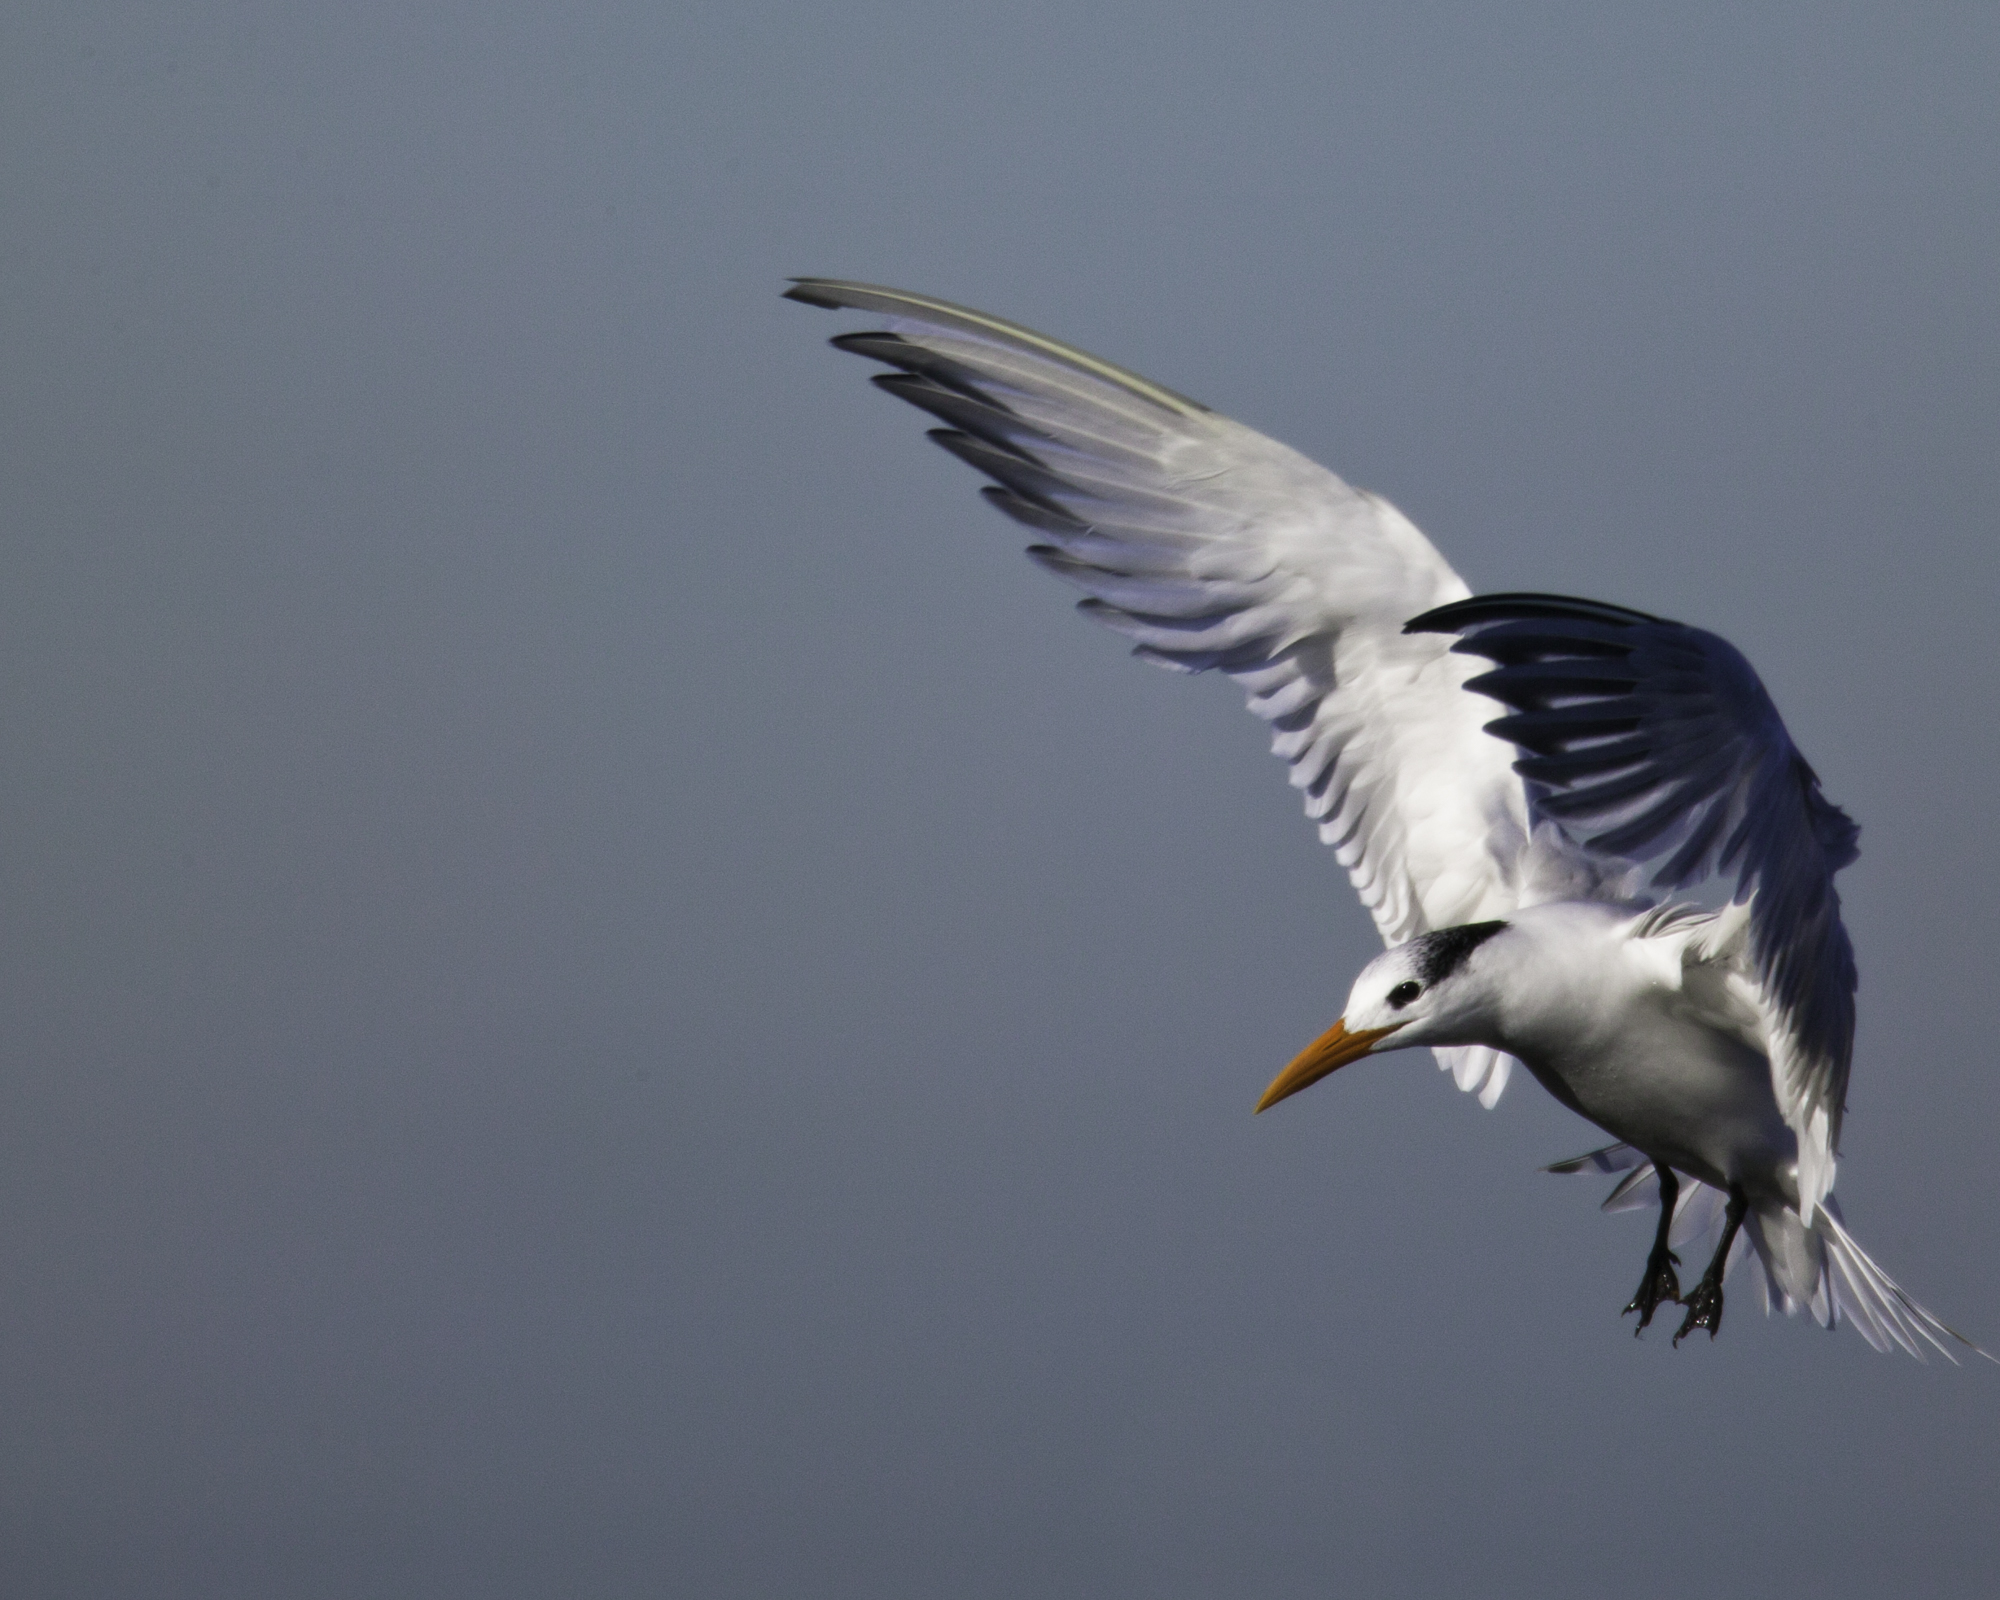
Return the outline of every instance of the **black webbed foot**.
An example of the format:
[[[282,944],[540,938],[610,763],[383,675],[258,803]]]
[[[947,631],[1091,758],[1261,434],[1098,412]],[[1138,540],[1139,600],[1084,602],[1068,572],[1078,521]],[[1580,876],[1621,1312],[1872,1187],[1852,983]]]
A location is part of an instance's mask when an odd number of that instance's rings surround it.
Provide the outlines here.
[[[1623,1314],[1640,1313],[1640,1320],[1635,1331],[1635,1337],[1647,1327],[1662,1302],[1680,1303],[1681,1297],[1675,1268],[1680,1259],[1672,1251],[1656,1246],[1649,1256],[1642,1282]]]
[[[1723,1308],[1723,1291],[1720,1279],[1706,1274],[1685,1301],[1687,1315],[1673,1339],[1675,1346],[1700,1328],[1707,1328],[1713,1340],[1717,1334],[1721,1324]]]
[[[1723,1310],[1723,1279],[1727,1269],[1730,1252],[1747,1209],[1747,1199],[1741,1187],[1731,1185],[1725,1215],[1725,1226],[1717,1248],[1703,1277],[1685,1301],[1687,1315],[1672,1341],[1675,1347],[1698,1329],[1707,1327],[1712,1341],[1719,1331]]]
[[[1640,1287],[1622,1314],[1641,1313],[1635,1337],[1645,1330],[1662,1301],[1680,1302],[1680,1292],[1675,1267],[1680,1260],[1669,1247],[1669,1237],[1679,1191],[1678,1179],[1669,1165],[1655,1160],[1654,1170],[1658,1182],[1661,1208],[1654,1239]]]

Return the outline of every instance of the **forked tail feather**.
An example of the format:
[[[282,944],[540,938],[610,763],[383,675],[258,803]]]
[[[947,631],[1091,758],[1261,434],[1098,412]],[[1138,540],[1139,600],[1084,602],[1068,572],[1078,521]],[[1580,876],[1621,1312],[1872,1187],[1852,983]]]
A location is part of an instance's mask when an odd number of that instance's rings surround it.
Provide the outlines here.
[[[1827,1262],[1826,1276],[1832,1285],[1834,1302],[1838,1310],[1877,1351],[1887,1352],[1893,1343],[1917,1359],[1925,1359],[1920,1339],[1957,1365],[1958,1358],[1946,1339],[1990,1361],[1996,1359],[1919,1304],[1877,1265],[1847,1231],[1830,1196],[1817,1210],[1814,1229],[1824,1245]]]
[[[1879,1353],[1899,1347],[1921,1362],[1927,1346],[1957,1364],[1953,1343],[1991,1361],[1997,1359],[1920,1305],[1873,1261],[1844,1226],[1837,1203],[1830,1197],[1817,1209],[1814,1226],[1808,1231],[1789,1207],[1751,1213],[1730,1255],[1727,1277],[1753,1246],[1758,1259],[1757,1283],[1767,1314],[1776,1306],[1792,1316],[1804,1309],[1825,1328],[1846,1320]],[[1602,1206],[1608,1212],[1658,1205],[1658,1185],[1650,1160],[1629,1145],[1617,1144],[1547,1167],[1548,1172],[1623,1174]],[[1683,1175],[1671,1240],[1672,1247],[1704,1254],[1720,1236],[1725,1196],[1711,1186]]]

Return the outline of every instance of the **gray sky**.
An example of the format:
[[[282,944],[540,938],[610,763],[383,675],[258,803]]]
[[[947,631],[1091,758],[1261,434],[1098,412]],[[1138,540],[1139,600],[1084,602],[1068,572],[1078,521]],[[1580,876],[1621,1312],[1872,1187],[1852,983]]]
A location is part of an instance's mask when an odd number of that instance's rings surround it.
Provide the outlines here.
[[[2000,1341],[2000,1247],[1989,1221],[2000,999],[1994,605],[2000,590],[2000,15],[1991,8],[992,5],[132,6],[17,5],[0,22],[0,471],[6,708],[0,778],[0,1573],[32,1596],[1157,1596],[1987,1593],[2000,1546],[2000,1376],[1893,1360],[1734,1300],[1720,1341],[1676,1350],[1621,1323],[1650,1224],[1596,1213],[1601,1186],[1532,1170],[1602,1141],[1524,1080],[1488,1115],[1414,1053],[1368,1064],[1253,1122],[1268,1076],[1331,1020],[1374,936],[1229,686],[1148,671],[1070,612],[956,465],[822,340],[845,324],[777,299],[787,273],[864,276],[976,304],[1071,339],[1271,432],[1398,502],[1479,588],[1559,588],[1700,622],[1746,649],[1865,846],[1842,884],[1864,980],[1841,1194],[1857,1235],[1948,1321]]]

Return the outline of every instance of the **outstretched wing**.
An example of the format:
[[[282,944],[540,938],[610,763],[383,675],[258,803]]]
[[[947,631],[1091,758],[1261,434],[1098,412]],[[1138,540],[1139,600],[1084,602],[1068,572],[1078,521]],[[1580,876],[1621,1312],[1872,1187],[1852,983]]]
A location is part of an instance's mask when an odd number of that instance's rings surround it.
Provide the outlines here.
[[[1529,828],[1525,795],[1503,745],[1483,734],[1478,700],[1460,691],[1475,669],[1436,637],[1404,635],[1403,621],[1469,591],[1419,531],[1395,509],[1279,443],[1146,380],[1024,328],[935,299],[862,284],[803,278],[788,293],[806,304],[880,314],[888,326],[835,338],[835,346],[896,368],[874,382],[944,423],[929,436],[993,480],[984,496],[1035,534],[1032,559],[1085,591],[1082,611],[1133,640],[1140,657],[1180,671],[1221,670],[1248,690],[1250,709],[1272,726],[1274,750],[1389,944],[1443,926],[1502,916],[1517,903]],[[1493,1069],[1483,1064],[1471,1086],[1498,1092]]]
[[[1584,848],[1609,858],[1652,864],[1651,883],[1670,891],[1716,875],[1734,879],[1734,899],[1748,907],[1745,963],[1768,1016],[1774,1090],[1799,1142],[1801,1213],[1808,1219],[1831,1186],[1854,1033],[1855,966],[1831,879],[1858,855],[1856,824],[1826,799],[1756,674],[1739,651],[1714,634],[1624,608],[1558,596],[1508,594],[1454,602],[1410,621],[1411,632],[1457,634],[1456,650],[1494,663],[1467,686],[1510,708],[1487,729],[1514,745],[1535,813],[1558,821]]]

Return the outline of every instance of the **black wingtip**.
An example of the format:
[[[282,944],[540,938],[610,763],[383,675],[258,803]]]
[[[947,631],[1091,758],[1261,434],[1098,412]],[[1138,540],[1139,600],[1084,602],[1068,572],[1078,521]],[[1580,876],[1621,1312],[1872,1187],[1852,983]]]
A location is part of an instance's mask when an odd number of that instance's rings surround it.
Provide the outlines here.
[[[1532,619],[1557,619],[1594,622],[1620,627],[1662,623],[1665,619],[1633,609],[1578,597],[1532,592],[1509,592],[1476,596],[1427,611],[1403,624],[1402,633],[1455,633],[1479,624]]]
[[[792,285],[783,292],[783,298],[822,309],[842,309],[842,302],[818,286],[829,280],[810,278],[795,278],[788,281]]]

